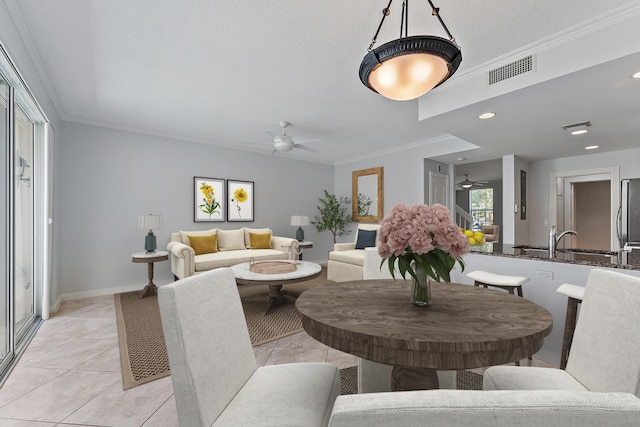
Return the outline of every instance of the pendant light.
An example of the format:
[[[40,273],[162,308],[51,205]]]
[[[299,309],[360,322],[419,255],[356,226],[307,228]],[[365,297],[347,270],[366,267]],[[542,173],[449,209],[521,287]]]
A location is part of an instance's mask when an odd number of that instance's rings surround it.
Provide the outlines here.
[[[387,7],[383,9],[381,21],[369,47],[368,52],[361,63],[359,73],[360,79],[365,86],[387,98],[402,101],[418,98],[445,81],[454,74],[460,64],[462,58],[460,48],[447,28],[439,14],[439,9],[434,6],[431,0],[427,0],[432,10],[432,15],[437,17],[450,40],[441,37],[424,35],[408,36],[408,0],[403,0],[400,33],[400,38],[391,41],[373,49],[377,38],[385,19],[390,13],[390,8],[393,0],[390,0]]]

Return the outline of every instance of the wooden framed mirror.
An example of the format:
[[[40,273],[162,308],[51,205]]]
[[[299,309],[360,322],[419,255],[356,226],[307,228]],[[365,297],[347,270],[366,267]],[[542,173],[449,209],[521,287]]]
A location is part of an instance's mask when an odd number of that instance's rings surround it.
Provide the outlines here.
[[[383,207],[384,192],[383,181],[383,166],[353,171],[352,174],[352,222],[377,222],[381,220],[384,214]]]

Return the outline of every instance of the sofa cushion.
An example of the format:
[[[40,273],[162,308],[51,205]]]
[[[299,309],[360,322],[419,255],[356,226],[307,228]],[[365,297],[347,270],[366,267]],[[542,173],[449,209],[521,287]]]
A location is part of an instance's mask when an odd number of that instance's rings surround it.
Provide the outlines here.
[[[223,251],[215,253],[198,255],[194,256],[195,267],[195,271],[199,272],[222,267],[228,267],[245,262],[250,262],[252,258],[256,261],[271,260],[284,260],[288,259],[288,254],[275,249],[242,249],[231,251]]]
[[[242,229],[235,230],[218,230],[218,251],[228,251],[246,249],[244,241],[244,234]]]
[[[200,231],[184,231],[180,230],[179,232],[183,243],[187,245],[191,246],[190,242],[189,235],[196,236],[210,236],[217,233],[218,230],[215,228],[213,229],[206,230]]]
[[[271,242],[271,232],[263,233],[257,233],[249,232],[250,240],[250,249],[272,249]]]
[[[271,229],[269,228],[251,228],[243,227],[242,229],[244,233],[244,240],[245,246],[247,249],[251,248],[250,235],[250,233],[267,233],[267,232],[271,233]]]
[[[364,250],[358,249],[353,250],[337,251],[333,251],[329,253],[329,259],[335,261],[356,265],[360,266],[364,266]]]
[[[377,234],[377,230],[368,230],[358,229],[355,249],[363,249],[367,247],[375,247],[376,236]]]
[[[209,253],[214,253],[218,252],[217,245],[217,233],[212,235],[204,236],[200,236],[188,235],[191,247],[193,248],[196,255],[204,254]]]

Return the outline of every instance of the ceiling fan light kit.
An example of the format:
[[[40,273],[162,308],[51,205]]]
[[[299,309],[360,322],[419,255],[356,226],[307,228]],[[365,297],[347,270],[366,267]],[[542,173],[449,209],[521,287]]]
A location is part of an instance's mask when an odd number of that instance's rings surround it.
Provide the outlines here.
[[[280,121],[279,124],[282,129],[282,133],[280,135],[274,134],[270,131],[264,131],[273,137],[273,148],[272,154],[278,152],[287,152],[297,148],[312,152],[318,152],[311,148],[302,145],[303,143],[319,141],[320,140],[307,140],[295,142],[293,138],[286,133],[286,128],[291,124],[287,121]]]
[[[383,16],[381,21],[360,67],[359,73],[360,79],[365,86],[387,98],[400,101],[415,99],[423,95],[444,82],[455,73],[462,60],[461,51],[439,14],[439,9],[434,6],[431,0],[428,0],[433,15],[437,17],[450,40],[441,37],[424,35],[408,36],[408,0],[402,1],[402,15],[400,31],[401,37],[373,49],[375,43],[385,19],[390,13],[390,8],[393,0],[390,0],[387,7],[383,11]]]

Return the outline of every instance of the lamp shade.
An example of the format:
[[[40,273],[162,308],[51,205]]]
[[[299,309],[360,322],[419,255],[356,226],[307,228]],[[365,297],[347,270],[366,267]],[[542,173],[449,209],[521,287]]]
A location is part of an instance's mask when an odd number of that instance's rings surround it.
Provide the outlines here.
[[[291,225],[294,226],[304,226],[309,225],[309,218],[310,217],[306,216],[295,215],[291,217]]]
[[[138,217],[138,229],[148,229],[150,230],[155,229],[162,229],[163,226],[162,215],[147,214],[149,215],[142,215]]]

